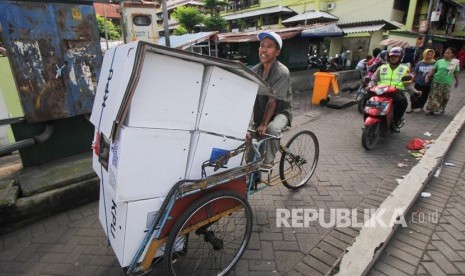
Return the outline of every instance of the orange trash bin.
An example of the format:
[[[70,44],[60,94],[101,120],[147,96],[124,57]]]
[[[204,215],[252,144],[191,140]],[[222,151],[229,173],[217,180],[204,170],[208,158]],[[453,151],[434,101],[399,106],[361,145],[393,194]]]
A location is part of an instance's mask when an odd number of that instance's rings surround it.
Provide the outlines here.
[[[319,105],[327,102],[330,85],[332,86],[332,89],[335,94],[338,94],[339,91],[337,82],[336,77],[334,74],[326,72],[317,72],[313,74],[315,78],[312,99],[312,104]]]

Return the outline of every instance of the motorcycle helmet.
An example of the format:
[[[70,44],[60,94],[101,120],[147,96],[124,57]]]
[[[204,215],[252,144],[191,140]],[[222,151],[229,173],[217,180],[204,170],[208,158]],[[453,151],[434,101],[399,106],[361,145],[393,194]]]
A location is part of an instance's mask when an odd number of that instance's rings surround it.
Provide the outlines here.
[[[384,61],[386,60],[387,54],[388,52],[385,50],[384,50],[380,52],[378,56],[378,57]]]
[[[397,56],[402,57],[404,53],[403,49],[400,47],[393,47],[389,52],[389,56]]]

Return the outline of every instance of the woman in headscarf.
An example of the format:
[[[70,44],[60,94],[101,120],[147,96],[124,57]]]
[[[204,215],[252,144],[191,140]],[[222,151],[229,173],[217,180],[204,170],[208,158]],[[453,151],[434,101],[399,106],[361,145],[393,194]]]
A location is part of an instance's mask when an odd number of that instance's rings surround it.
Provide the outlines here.
[[[425,78],[431,71],[434,67],[436,60],[434,59],[435,55],[435,51],[432,49],[425,49],[423,52],[423,59],[416,64],[414,71],[414,75],[415,89],[421,91],[421,95],[413,94],[410,99],[411,99],[411,109],[407,110],[407,113],[411,113],[416,109],[423,109],[424,106],[428,98],[429,93],[431,88],[431,83],[426,83]]]

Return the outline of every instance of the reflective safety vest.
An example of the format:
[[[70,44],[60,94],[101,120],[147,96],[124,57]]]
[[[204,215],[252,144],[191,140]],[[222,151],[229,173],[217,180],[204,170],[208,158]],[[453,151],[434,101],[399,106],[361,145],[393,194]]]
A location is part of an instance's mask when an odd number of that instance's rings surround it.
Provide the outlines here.
[[[401,80],[402,77],[408,75],[409,71],[408,67],[402,64],[399,64],[398,67],[394,70],[393,71],[389,65],[390,64],[385,64],[379,67],[379,78],[378,85],[386,85],[395,87],[399,89],[400,90],[405,90],[405,88]]]

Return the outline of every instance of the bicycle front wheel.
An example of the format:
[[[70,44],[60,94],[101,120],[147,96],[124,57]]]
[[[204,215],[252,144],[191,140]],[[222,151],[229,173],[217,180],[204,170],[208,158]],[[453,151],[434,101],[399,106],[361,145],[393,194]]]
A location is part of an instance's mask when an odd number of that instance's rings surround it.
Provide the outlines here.
[[[169,275],[224,275],[231,271],[245,250],[251,235],[252,227],[252,210],[247,200],[236,192],[225,190],[221,190],[202,197],[189,207],[177,221],[173,227],[168,239],[164,256],[165,271]]]
[[[279,168],[280,179],[285,187],[295,190],[306,184],[314,173],[317,165],[319,154],[319,144],[317,138],[313,132],[307,130],[298,133],[291,138],[286,145],[285,150],[282,154],[280,161]]]

